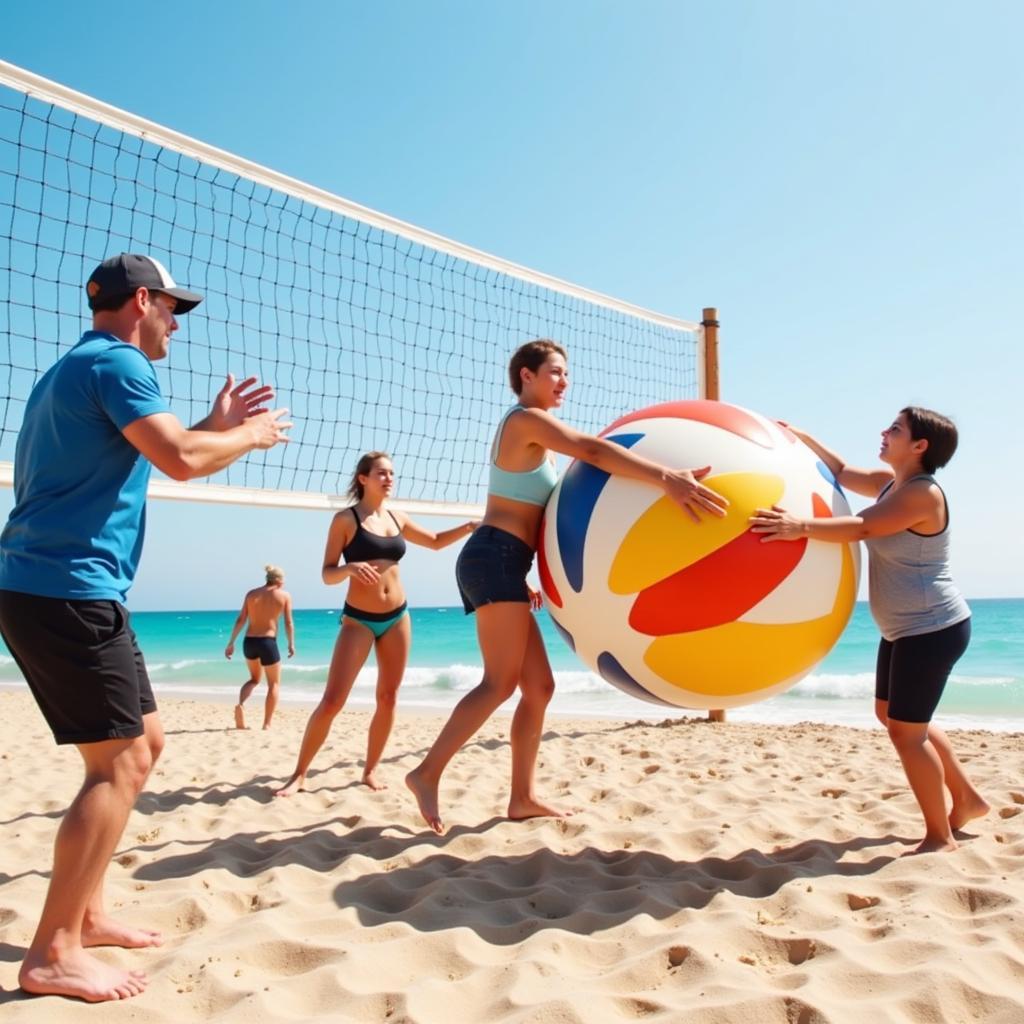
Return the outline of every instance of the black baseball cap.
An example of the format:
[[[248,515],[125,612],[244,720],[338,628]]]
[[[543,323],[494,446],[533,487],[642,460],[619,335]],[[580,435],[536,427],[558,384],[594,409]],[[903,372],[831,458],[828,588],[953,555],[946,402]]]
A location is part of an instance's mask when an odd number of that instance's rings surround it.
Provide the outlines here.
[[[141,287],[167,294],[178,300],[174,312],[176,316],[186,313],[195,308],[202,300],[202,296],[178,287],[164,266],[157,260],[146,255],[122,253],[103,261],[93,272],[86,285],[89,307],[94,310],[110,308],[112,300],[126,299]]]

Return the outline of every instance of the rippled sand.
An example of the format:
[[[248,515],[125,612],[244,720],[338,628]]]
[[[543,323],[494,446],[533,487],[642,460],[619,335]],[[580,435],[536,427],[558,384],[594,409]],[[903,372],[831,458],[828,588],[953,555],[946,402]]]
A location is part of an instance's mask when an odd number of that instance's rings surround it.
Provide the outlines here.
[[[102,959],[148,970],[152,984],[140,998],[99,1007],[52,997],[28,998],[16,988],[16,972],[42,904],[56,823],[81,778],[77,751],[55,747],[28,695],[0,692],[0,1016],[10,1021],[200,1021],[516,1022],[662,1021],[707,1024],[946,1022],[1021,1024],[1024,1014],[1024,734],[950,733],[993,812],[969,827],[956,854],[901,857],[922,834],[919,812],[883,733],[824,726],[712,725],[697,719],[661,724],[552,720],[542,745],[539,777],[542,794],[578,811],[569,820],[504,821],[508,770],[507,719],[495,720],[453,761],[441,796],[449,832],[440,838],[425,829],[401,780],[437,734],[441,718],[402,715],[380,773],[391,788],[376,794],[358,784],[368,714],[344,712],[314,767],[307,791],[285,801],[271,795],[292,767],[307,712],[285,707],[271,732],[232,730],[229,706],[164,701],[167,750],[130,820],[108,876],[108,901],[129,922],[164,929],[166,945],[147,951],[101,950]]]

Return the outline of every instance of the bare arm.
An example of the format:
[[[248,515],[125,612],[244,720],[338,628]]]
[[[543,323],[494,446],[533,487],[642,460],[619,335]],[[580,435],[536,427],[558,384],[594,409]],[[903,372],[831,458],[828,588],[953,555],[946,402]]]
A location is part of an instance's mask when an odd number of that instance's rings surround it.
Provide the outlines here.
[[[229,660],[234,652],[234,642],[236,638],[246,622],[248,617],[247,607],[248,597],[247,593],[240,611],[236,619],[227,644],[225,650],[225,655]]]
[[[701,511],[723,516],[728,500],[699,482],[710,470],[710,466],[688,470],[672,469],[650,461],[608,440],[574,430],[544,411],[537,409],[528,409],[510,418],[506,429],[514,428],[518,440],[562,453],[593,465],[609,473],[638,480],[660,488],[687,512],[694,521],[699,521]]]
[[[849,466],[841,456],[804,431],[784,422],[781,424],[793,433],[823,460],[842,487],[869,497],[876,497],[893,478],[893,473],[889,468],[869,469]]]
[[[853,542],[865,539],[888,536],[910,529],[929,526],[941,498],[932,491],[931,485],[912,484],[890,493],[858,515],[830,518],[803,518],[795,516],[776,506],[771,509],[758,509],[751,518],[752,532],[765,535],[762,541],[793,540],[803,537],[832,542]]]
[[[367,562],[354,562],[341,565],[342,552],[354,535],[355,529],[352,513],[347,509],[335,514],[329,529],[322,567],[322,581],[328,585],[337,585],[349,579],[356,578],[361,582],[368,584],[377,583],[380,575],[374,564]]]
[[[255,449],[267,449],[288,440],[285,432],[292,424],[281,420],[288,410],[281,409],[263,413],[246,419],[239,425],[221,431],[187,430],[172,413],[159,413],[137,419],[123,429],[123,436],[150,462],[172,479],[183,481],[210,475],[227,466],[241,456]]]
[[[439,550],[453,543],[470,535],[478,525],[478,521],[468,521],[456,527],[440,532],[429,531],[403,513],[399,513],[401,517],[401,526],[403,535],[411,542],[434,550]]]
[[[291,596],[286,595],[283,614],[288,647],[288,656],[293,657],[295,653],[295,635]]]

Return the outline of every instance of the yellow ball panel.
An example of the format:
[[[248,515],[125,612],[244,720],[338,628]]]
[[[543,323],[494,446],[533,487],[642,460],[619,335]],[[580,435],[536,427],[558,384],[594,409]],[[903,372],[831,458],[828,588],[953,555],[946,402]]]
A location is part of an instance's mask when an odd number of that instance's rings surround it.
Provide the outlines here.
[[[696,523],[670,498],[662,497],[641,515],[624,537],[609,570],[608,587],[615,594],[637,593],[711,554],[749,529],[749,517],[757,507],[769,507],[779,501],[785,487],[785,481],[777,475],[752,473],[730,473],[704,479],[704,483],[730,501],[725,517],[720,518],[710,513],[703,514],[700,523]]]

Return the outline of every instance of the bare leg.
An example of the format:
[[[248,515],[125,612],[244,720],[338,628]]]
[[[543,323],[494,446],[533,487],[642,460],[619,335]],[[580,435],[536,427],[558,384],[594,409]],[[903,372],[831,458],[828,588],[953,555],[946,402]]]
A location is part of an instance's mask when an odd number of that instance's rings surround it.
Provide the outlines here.
[[[112,968],[93,958],[83,947],[83,922],[89,905],[97,906],[107,865],[125,826],[130,811],[152,765],[149,741],[145,735],[129,740],[109,740],[77,746],[85,763],[85,781],[62,820],[55,842],[53,870],[39,925],[19,972],[19,985],[29,993],[71,996],[94,1002],[127,998],[141,993],[149,982],[142,972]]]
[[[542,816],[564,817],[567,813],[538,800],[535,790],[535,770],[546,710],[554,691],[554,678],[536,619],[531,617],[526,653],[523,663],[520,683],[521,697],[513,718],[511,730],[512,780],[508,816],[516,820]]]
[[[958,846],[952,834],[945,799],[944,774],[942,761],[930,740],[928,723],[906,723],[889,718],[888,723],[889,734],[903,765],[908,780],[924,816],[926,829],[925,837],[915,852],[943,852],[955,850]]]
[[[973,786],[956,756],[944,731],[933,723],[929,723],[927,733],[928,740],[938,756],[942,766],[945,785],[952,795],[952,807],[949,814],[949,824],[952,831],[960,830],[968,821],[984,816],[990,809],[990,805]],[[875,700],[875,712],[880,722],[888,729],[888,701]]]
[[[960,830],[968,821],[985,816],[991,808],[989,804],[975,788],[967,776],[944,731],[930,722],[928,729],[928,739],[941,760],[946,784],[952,796],[952,806],[949,816],[950,827],[954,830]]]
[[[491,715],[514,691],[519,681],[532,622],[528,603],[512,602],[498,602],[477,608],[477,632],[484,665],[484,674],[480,684],[461,699],[421,764],[406,776],[406,782],[416,798],[422,815],[429,827],[439,834],[444,831],[438,808],[438,789],[442,773],[450,760],[466,741],[473,736]]]
[[[260,661],[256,659],[245,659],[250,675],[249,680],[242,685],[239,695],[239,700],[234,709],[234,715],[236,728],[241,729],[247,728],[245,723],[243,706],[261,680],[262,668]]]
[[[277,796],[286,797],[303,790],[306,774],[313,759],[326,739],[334,719],[344,706],[359,671],[365,662],[373,643],[373,633],[364,626],[346,618],[335,644],[324,695],[308,721],[295,770],[285,785],[275,792]]]
[[[128,948],[140,948],[163,945],[161,932],[150,929],[132,928],[110,917],[105,910],[103,896],[103,878],[91,894],[83,920],[82,933],[82,946],[93,946],[110,945]],[[150,771],[162,753],[164,746],[164,734],[158,713],[154,712],[143,716],[144,736],[150,755]]]
[[[282,665],[281,661],[265,667],[268,689],[265,702],[263,730],[269,729],[272,718],[279,702],[280,684]]]
[[[376,770],[393,726],[397,694],[405,669],[411,644],[411,620],[406,614],[401,620],[393,625],[376,643],[378,670],[375,711],[369,727],[366,758],[362,782],[373,790],[382,790],[388,787],[376,778]]]

